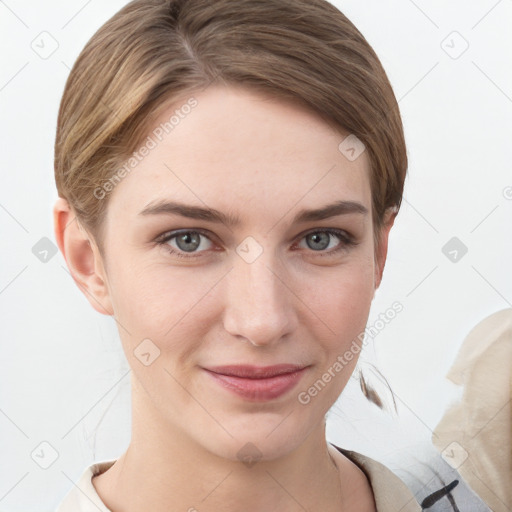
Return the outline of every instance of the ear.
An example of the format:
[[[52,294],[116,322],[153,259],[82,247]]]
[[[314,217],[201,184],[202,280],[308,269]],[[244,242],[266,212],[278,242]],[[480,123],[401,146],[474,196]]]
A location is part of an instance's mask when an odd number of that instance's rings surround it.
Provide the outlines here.
[[[53,208],[55,238],[73,279],[95,310],[102,314],[109,315],[114,315],[102,258],[99,251],[93,239],[80,224],[73,210],[67,200],[59,197]]]
[[[389,208],[386,212],[376,245],[375,252],[375,275],[374,286],[375,290],[380,286],[387,256],[389,232],[394,223],[397,212],[395,208]]]

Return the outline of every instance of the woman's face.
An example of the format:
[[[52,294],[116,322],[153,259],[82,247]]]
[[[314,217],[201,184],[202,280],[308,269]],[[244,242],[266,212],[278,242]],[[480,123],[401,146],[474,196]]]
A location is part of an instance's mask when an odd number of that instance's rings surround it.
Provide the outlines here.
[[[173,435],[235,461],[244,446],[270,460],[295,448],[315,429],[323,429],[324,415],[342,391],[356,364],[360,334],[364,331],[380,270],[375,260],[368,161],[365,152],[360,155],[341,145],[343,138],[317,116],[297,106],[270,99],[242,88],[213,86],[197,94],[186,96],[163,114],[137,154],[138,165],[126,167],[120,182],[110,192],[105,234],[106,278],[111,311],[115,315],[126,356],[133,371],[135,402],[134,420],[154,435]],[[261,379],[257,368],[291,364],[303,370],[283,375],[289,367],[271,368],[268,374],[282,374]],[[328,205],[339,207],[321,215]],[[350,361],[344,355],[348,350],[354,354]]]

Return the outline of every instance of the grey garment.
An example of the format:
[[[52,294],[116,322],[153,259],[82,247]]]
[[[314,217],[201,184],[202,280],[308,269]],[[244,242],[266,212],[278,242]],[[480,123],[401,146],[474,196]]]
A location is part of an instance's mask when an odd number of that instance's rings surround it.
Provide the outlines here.
[[[493,512],[469,486],[458,471],[449,465],[436,450],[432,447],[425,460],[416,463],[403,479],[415,496],[424,511],[431,512]]]
[[[397,488],[395,483],[392,479],[382,478],[381,474],[375,480],[375,475],[379,473],[378,465],[385,468],[386,472],[391,471],[374,460],[356,453],[335,447],[357,464],[367,475],[375,491],[376,486],[389,486],[389,490],[383,489],[378,492],[379,499],[376,503],[378,512],[384,511],[405,512],[412,510],[422,510],[430,512],[493,512],[471,489],[465,482],[459,473],[443,460],[440,454],[432,447],[427,452],[427,461],[418,461],[412,466],[407,463],[412,472],[400,470],[407,475],[401,479],[407,487],[411,497],[414,496],[414,501],[407,501],[406,494],[397,494]],[[401,460],[409,459],[405,457]]]

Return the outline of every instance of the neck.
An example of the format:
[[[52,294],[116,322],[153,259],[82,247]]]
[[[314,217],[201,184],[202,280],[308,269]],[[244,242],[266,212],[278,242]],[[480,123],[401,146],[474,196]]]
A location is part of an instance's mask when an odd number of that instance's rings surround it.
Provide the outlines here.
[[[132,422],[132,437],[128,449],[106,473],[92,480],[100,497],[108,508],[114,511],[122,510],[126,512],[145,510],[156,512],[182,511],[195,512],[233,512],[241,510],[248,512],[260,512],[264,510],[279,510],[285,512],[301,512],[305,510],[340,511],[344,502],[343,479],[331,454],[334,449],[327,444],[325,437],[325,421],[318,425],[296,449],[272,460],[259,460],[251,464],[218,456],[190,438],[186,432],[173,430],[173,426],[163,420],[148,403],[147,397],[132,393],[134,416],[145,420]]]

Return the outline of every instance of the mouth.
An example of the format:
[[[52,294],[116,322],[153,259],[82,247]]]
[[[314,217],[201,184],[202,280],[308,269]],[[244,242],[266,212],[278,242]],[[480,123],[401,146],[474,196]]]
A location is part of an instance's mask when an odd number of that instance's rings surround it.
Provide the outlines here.
[[[302,377],[308,367],[303,365],[289,364],[281,364],[271,366],[261,367],[249,365],[236,365],[220,366],[209,368],[203,368],[208,375],[212,377],[215,382],[228,391],[250,401],[267,401],[275,399],[290,391],[294,388]]]
[[[252,379],[263,379],[291,373],[298,371],[304,368],[304,365],[287,364],[280,364],[271,366],[261,367],[250,365],[234,365],[218,366],[206,369],[207,370],[221,375]]]

